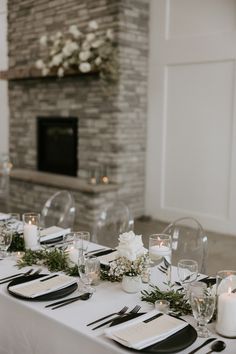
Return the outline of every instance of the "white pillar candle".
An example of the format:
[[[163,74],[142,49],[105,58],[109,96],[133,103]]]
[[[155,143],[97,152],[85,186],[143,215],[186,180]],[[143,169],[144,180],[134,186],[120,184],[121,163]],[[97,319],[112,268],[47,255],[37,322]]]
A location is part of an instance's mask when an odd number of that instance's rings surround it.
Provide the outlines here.
[[[37,248],[38,244],[38,229],[37,225],[34,225],[30,223],[26,224],[24,224],[24,234],[25,248],[28,249],[33,249]]]
[[[219,334],[224,336],[227,337],[236,337],[236,293],[229,292],[227,293],[223,293],[218,296],[217,313],[217,317],[216,330]]]

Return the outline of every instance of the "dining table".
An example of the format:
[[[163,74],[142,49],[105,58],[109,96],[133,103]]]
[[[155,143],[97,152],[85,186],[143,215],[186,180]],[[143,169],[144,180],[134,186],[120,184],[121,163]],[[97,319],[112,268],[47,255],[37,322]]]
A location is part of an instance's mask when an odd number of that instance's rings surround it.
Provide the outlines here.
[[[0,354],[96,354],[117,354],[132,353],[133,351],[120,345],[111,339],[106,337],[104,330],[108,325],[93,331],[92,326],[87,326],[87,324],[101,317],[120,310],[124,305],[132,309],[136,304],[141,306],[140,312],[148,312],[153,310],[154,306],[141,300],[141,293],[126,293],[122,288],[119,282],[100,281],[91,297],[85,301],[80,300],[63,307],[54,310],[45,307],[51,301],[32,301],[19,299],[8,293],[7,284],[0,284]],[[16,273],[20,270],[16,267],[16,260],[14,256],[10,256],[0,260],[0,278]],[[236,354],[236,339],[223,338],[215,332],[215,322],[208,324],[212,336],[227,343],[223,353],[232,354]],[[205,338],[198,338],[188,347],[180,352],[184,354],[188,354],[206,340]],[[163,279],[163,274],[156,269],[155,272],[155,285],[161,286]],[[101,248],[101,245],[90,243],[88,251]],[[207,353],[210,349],[209,344],[198,351],[199,354]],[[172,267],[172,281],[177,280],[177,273],[175,267]],[[192,316],[186,316],[185,320],[194,326],[195,322]],[[143,284],[143,289],[148,289],[149,284]],[[22,271],[27,271],[30,267],[24,267]],[[76,295],[76,292],[68,296],[69,297]],[[44,273],[48,273],[47,269],[43,269]],[[33,267],[37,269],[38,265]]]

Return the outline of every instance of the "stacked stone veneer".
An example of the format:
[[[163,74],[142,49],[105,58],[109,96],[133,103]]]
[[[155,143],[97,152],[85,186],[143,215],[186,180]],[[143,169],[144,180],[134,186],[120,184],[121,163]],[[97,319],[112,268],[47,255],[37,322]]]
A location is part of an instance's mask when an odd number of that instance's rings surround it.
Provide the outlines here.
[[[13,80],[9,82],[10,126],[10,155],[15,167],[36,170],[36,116],[77,116],[79,120],[79,165],[78,178],[87,178],[88,171],[91,166],[105,164],[109,166],[109,173],[112,181],[120,184],[118,192],[91,194],[80,192],[74,192],[79,212],[83,220],[90,222],[99,206],[109,200],[114,199],[117,195],[129,205],[136,216],[143,214],[144,209],[146,130],[147,108],[148,34],[149,0],[143,0],[54,0],[50,1],[42,0],[37,1],[27,0],[8,0],[8,9],[9,69],[13,68],[33,66],[40,54],[38,38],[42,35],[65,30],[72,24],[77,24],[81,30],[86,29],[89,20],[96,20],[102,29],[113,28],[117,39],[119,51],[118,58],[120,69],[118,82],[103,90],[98,75],[68,76],[62,79],[52,78],[28,78],[24,80]],[[25,208],[40,208],[43,201],[47,199],[48,195],[54,192],[53,188],[40,185],[31,185],[25,182],[13,180],[11,186],[11,199],[14,205],[21,205]]]

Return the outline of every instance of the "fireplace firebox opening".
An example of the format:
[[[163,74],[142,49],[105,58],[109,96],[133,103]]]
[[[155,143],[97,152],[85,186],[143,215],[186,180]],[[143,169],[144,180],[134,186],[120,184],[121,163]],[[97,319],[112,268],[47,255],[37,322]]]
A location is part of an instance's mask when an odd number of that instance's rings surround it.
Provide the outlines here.
[[[37,167],[39,171],[49,172],[59,174],[73,176],[77,176],[78,166],[78,118],[74,117],[37,117]]]

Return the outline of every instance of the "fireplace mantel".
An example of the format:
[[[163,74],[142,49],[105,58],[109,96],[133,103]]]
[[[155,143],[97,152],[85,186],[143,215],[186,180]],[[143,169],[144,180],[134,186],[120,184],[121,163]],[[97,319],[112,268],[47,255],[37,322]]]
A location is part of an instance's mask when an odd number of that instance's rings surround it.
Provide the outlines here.
[[[85,180],[77,177],[73,177],[42,172],[24,169],[13,169],[11,172],[11,179],[19,180],[31,183],[50,186],[54,187],[74,190],[86,193],[95,194],[108,192],[112,191],[116,191],[120,186],[114,183],[93,185],[89,183]]]
[[[0,71],[0,80],[17,80],[38,79],[42,79],[53,78],[62,79],[57,76],[56,70],[49,73],[45,76],[42,75],[40,70],[33,66],[31,67],[23,67],[11,68],[7,70]],[[69,76],[84,76],[93,75],[98,76],[99,72],[94,70],[88,73],[83,73],[70,69],[72,70],[67,70],[64,76],[66,77]]]

